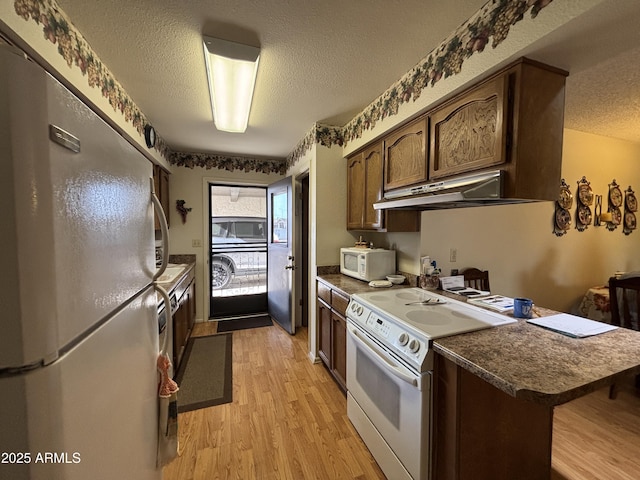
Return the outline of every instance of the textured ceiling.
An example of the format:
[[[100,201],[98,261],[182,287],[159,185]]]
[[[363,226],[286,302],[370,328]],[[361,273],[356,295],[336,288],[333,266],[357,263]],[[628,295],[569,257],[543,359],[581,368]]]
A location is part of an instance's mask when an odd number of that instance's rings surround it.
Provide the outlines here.
[[[298,0],[193,0],[186,2],[175,0],[103,0],[95,3],[84,0],[58,0],[58,3],[173,151],[210,152],[285,158],[316,122],[344,126],[484,4],[486,0],[390,0],[305,2]],[[640,28],[640,3],[636,0],[615,0],[590,12],[538,45],[531,45],[530,56],[571,71],[567,89],[566,125],[571,128],[640,142]],[[212,121],[201,39],[204,34],[261,47],[261,60],[249,127],[245,134],[218,133]]]

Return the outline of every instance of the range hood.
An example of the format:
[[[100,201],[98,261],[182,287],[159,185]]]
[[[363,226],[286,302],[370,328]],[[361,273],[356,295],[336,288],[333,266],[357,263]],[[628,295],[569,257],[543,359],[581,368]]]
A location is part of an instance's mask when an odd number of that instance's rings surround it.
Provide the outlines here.
[[[419,210],[441,209],[489,205],[494,204],[506,204],[530,202],[536,200],[528,199],[504,198],[503,190],[506,172],[499,170],[492,170],[463,176],[393,191],[385,193],[383,200],[373,205],[376,210],[396,209]]]

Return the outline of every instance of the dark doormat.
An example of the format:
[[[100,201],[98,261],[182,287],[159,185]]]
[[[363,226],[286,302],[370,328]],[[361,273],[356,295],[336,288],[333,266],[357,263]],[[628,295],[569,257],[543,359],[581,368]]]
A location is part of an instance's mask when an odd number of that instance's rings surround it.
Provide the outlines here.
[[[237,330],[269,326],[273,325],[272,318],[268,315],[262,315],[250,317],[238,318],[227,320],[218,320],[217,332],[227,332]]]
[[[180,387],[177,395],[178,411],[180,413],[231,402],[232,398],[232,334],[227,334],[198,337],[191,337],[188,341],[180,367],[176,375],[176,381]]]

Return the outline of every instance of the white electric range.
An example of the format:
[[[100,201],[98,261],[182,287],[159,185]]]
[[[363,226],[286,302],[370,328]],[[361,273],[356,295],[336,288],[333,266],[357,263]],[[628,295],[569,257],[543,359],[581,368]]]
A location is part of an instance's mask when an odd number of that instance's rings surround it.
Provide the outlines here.
[[[347,311],[347,398],[348,416],[387,477],[397,479],[430,480],[431,434],[431,381],[433,365],[432,339],[513,323],[513,318],[418,288],[382,290],[352,295]]]

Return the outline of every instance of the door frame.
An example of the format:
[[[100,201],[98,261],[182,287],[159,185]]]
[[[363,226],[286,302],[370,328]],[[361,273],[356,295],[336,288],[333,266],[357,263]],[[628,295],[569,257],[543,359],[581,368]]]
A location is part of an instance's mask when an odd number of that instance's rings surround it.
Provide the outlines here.
[[[307,283],[307,290],[296,289],[296,296],[306,296],[308,304],[307,315],[307,326],[313,329],[316,323],[315,316],[315,272],[313,268],[315,264],[315,241],[313,235],[313,221],[315,214],[311,204],[315,191],[314,182],[308,168],[295,174],[296,186],[307,176],[308,182],[308,201],[306,214],[307,232],[307,239],[300,233],[302,229],[301,222],[306,216],[299,217],[296,213],[293,217],[294,224],[293,231],[298,237],[297,248],[301,246],[301,242],[307,242],[307,259],[300,255],[301,260],[306,263],[305,268],[296,268],[294,276],[296,285],[303,285],[302,275],[306,275]],[[209,193],[209,184],[266,187],[274,181],[270,179],[264,182],[252,181],[237,177],[220,178],[212,176],[202,177],[202,226],[200,232],[193,231],[191,239],[207,238],[209,227],[209,214],[207,197]],[[210,274],[209,257],[207,249],[208,241],[202,240],[199,248],[191,243],[192,251],[202,254],[203,270],[202,281],[196,283],[198,289],[201,284],[202,291],[198,292],[201,303],[202,321],[209,321],[210,313],[209,291],[211,287],[210,282]],[[319,357],[314,355],[316,338],[315,332],[309,331],[308,354],[310,361],[315,362],[319,361]],[[183,237],[189,238],[189,232],[184,232]],[[183,245],[189,240],[182,240]],[[294,212],[299,210],[295,207]],[[304,312],[300,311],[300,316]]]
[[[223,318],[237,317],[241,318],[261,315],[267,313],[267,291],[268,287],[267,280],[265,277],[265,291],[260,293],[245,294],[230,296],[213,297],[211,287],[207,293],[210,301],[209,314],[209,320],[217,320]],[[212,212],[214,208],[214,204],[211,200],[213,191],[216,187],[222,187],[231,186],[241,189],[250,189],[263,190],[265,202],[267,198],[267,186],[250,186],[236,183],[231,185],[210,182],[207,196],[209,213],[208,218],[208,232],[206,235],[208,247],[207,252],[208,257],[206,262],[209,267],[209,275],[211,274],[211,267],[213,258],[212,229]],[[216,303],[219,310],[213,317],[211,314],[212,307],[216,307]],[[245,244],[248,250],[251,244]],[[211,277],[209,276],[209,282],[211,285]],[[266,246],[266,236],[265,238],[265,248]],[[220,252],[223,254],[228,252]]]
[[[197,247],[192,244],[193,250],[198,249],[202,255],[203,271],[202,286],[202,292],[197,292],[196,296],[200,294],[201,307],[203,312],[202,321],[205,322],[210,321],[210,303],[211,275],[209,261],[209,253],[207,249],[210,241],[205,240],[209,234],[210,212],[208,206],[209,185],[255,187],[262,187],[266,188],[271,182],[246,181],[245,179],[234,177],[229,177],[222,179],[215,177],[202,177],[202,220],[201,231],[192,233],[192,239],[198,239],[194,235],[199,235],[202,240],[200,241],[201,245]],[[185,232],[182,236],[188,238],[189,232]],[[188,241],[185,238],[184,243]]]

